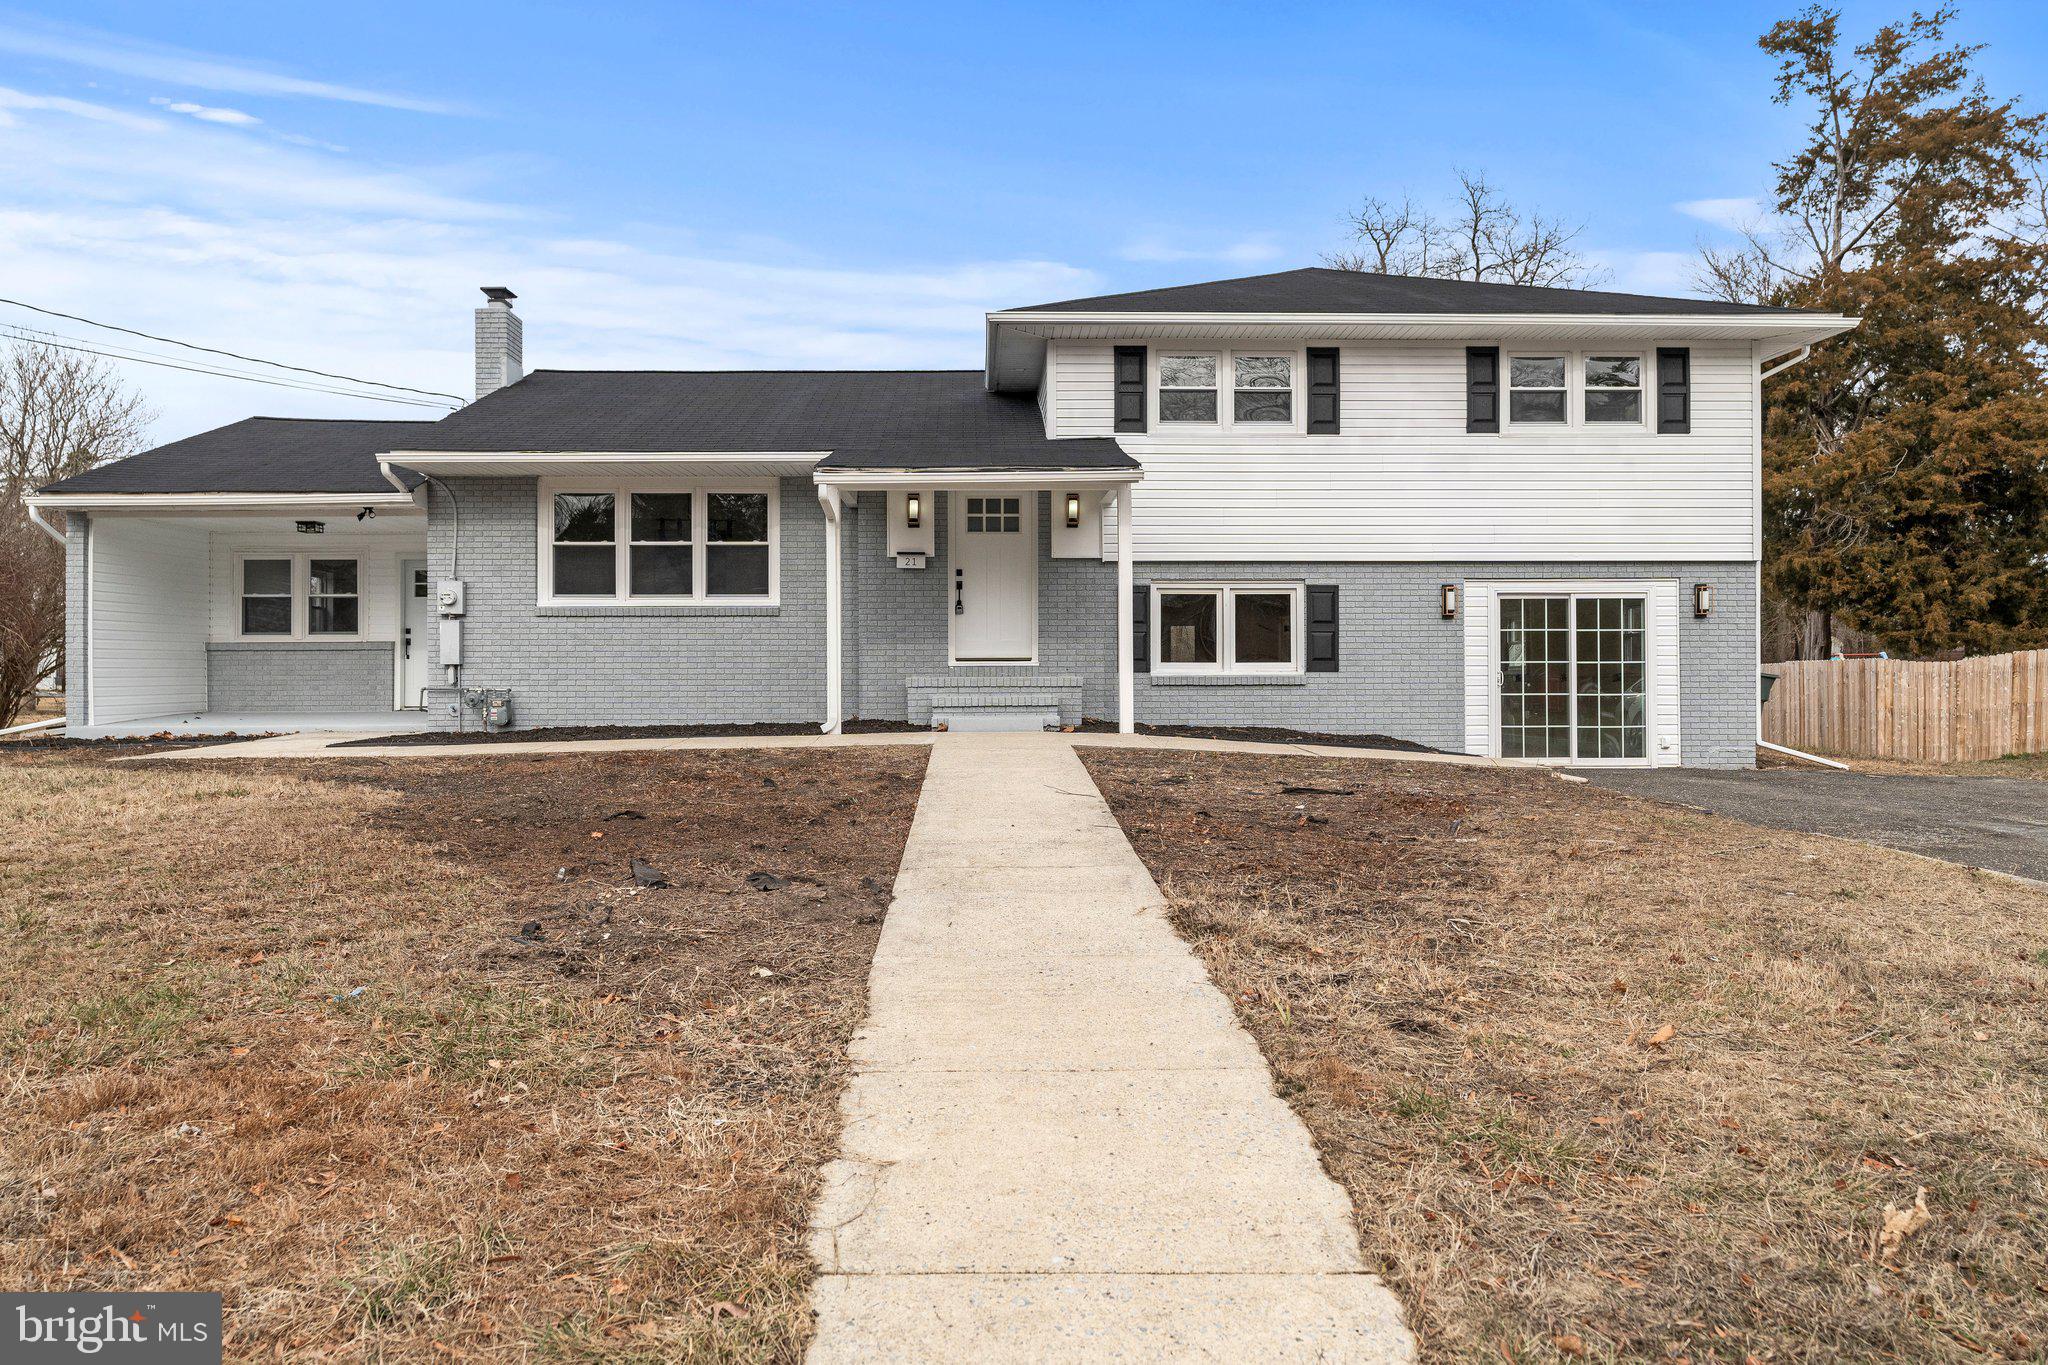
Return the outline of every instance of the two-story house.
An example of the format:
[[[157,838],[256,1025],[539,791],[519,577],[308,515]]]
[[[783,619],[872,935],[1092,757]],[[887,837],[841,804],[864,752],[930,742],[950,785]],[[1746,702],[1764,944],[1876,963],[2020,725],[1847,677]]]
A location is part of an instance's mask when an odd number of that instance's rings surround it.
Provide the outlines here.
[[[1762,384],[1852,318],[1707,301],[1305,270],[991,312],[982,371],[522,371],[522,321],[502,288],[475,314],[477,400],[439,422],[245,420],[48,486],[31,500],[39,517],[61,510],[69,558],[68,717],[80,735],[201,728],[478,726],[495,695],[517,726],[803,721],[831,731],[852,717],[1028,729],[1084,719],[1387,734],[1448,750],[1579,763],[1749,765],[1757,729]]]

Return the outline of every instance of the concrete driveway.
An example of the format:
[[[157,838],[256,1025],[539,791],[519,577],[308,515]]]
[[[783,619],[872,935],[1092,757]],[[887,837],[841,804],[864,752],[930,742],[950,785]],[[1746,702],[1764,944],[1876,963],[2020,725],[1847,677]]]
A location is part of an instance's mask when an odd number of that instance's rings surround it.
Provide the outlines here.
[[[1736,770],[1678,769],[1639,770],[1583,769],[1577,771],[1598,785],[1627,794],[1689,806],[1761,826],[1856,839],[1964,864],[2048,881],[2048,782],[2012,779],[1885,776],[1811,769]]]

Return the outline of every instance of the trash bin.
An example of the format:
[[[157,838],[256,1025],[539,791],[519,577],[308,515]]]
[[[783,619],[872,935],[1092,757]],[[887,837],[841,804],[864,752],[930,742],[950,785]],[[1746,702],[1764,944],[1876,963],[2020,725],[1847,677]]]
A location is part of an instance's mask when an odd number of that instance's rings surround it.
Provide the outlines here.
[[[1780,675],[1769,671],[1760,671],[1760,702],[1767,704],[1770,698],[1773,687]]]

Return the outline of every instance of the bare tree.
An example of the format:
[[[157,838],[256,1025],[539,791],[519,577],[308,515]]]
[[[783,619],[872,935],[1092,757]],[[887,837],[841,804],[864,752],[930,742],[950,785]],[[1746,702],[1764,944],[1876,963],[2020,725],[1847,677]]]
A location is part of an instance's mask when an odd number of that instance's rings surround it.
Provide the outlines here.
[[[37,686],[61,668],[64,642],[64,557],[62,549],[28,520],[25,497],[40,486],[136,451],[153,416],[139,398],[124,387],[110,366],[93,357],[22,343],[0,357],[0,728],[12,723]]]
[[[1419,207],[1405,194],[1397,204],[1371,196],[1347,219],[1356,249],[1325,254],[1324,261],[1330,267],[1376,273],[1558,287],[1587,287],[1604,282],[1606,275],[1579,254],[1573,245],[1584,227],[1518,208],[1492,187],[1483,174],[1457,171],[1459,190],[1441,214]]]

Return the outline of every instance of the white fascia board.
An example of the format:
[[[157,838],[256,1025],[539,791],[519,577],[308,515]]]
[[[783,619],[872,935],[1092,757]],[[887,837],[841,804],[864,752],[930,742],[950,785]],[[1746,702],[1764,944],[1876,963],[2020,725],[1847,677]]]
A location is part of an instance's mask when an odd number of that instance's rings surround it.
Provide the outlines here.
[[[1119,488],[1143,481],[1143,470],[1058,469],[1052,470],[925,470],[921,471],[844,469],[818,470],[814,475],[815,483],[850,489],[917,489],[971,487]]]
[[[1088,326],[1260,326],[1316,328],[1422,328],[1460,335],[1493,329],[1529,326],[1599,330],[1640,327],[1667,328],[1676,332],[1703,326],[1719,328],[1755,328],[1760,335],[1816,329],[1846,331],[1861,320],[1838,314],[1811,313],[1792,316],[1701,313],[1640,314],[1442,313],[1251,313],[1027,312],[988,313],[989,325]]]
[[[184,511],[200,514],[228,511],[272,511],[298,508],[323,509],[372,507],[381,510],[418,510],[420,505],[415,495],[386,492],[364,493],[169,493],[35,494],[26,499],[31,507],[60,510],[113,511]]]
[[[747,451],[688,451],[672,452],[604,451],[582,452],[536,451],[458,452],[399,451],[382,456],[383,462],[424,472],[444,464],[453,470],[497,463],[549,464],[571,469],[618,463],[669,463],[683,466],[716,463],[801,463],[808,468],[832,453],[828,450],[781,452]]]

